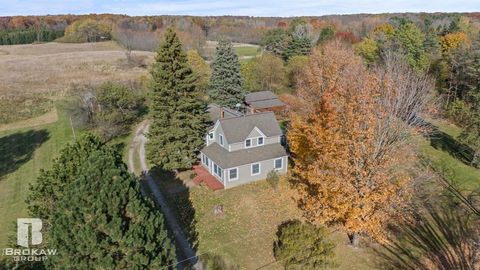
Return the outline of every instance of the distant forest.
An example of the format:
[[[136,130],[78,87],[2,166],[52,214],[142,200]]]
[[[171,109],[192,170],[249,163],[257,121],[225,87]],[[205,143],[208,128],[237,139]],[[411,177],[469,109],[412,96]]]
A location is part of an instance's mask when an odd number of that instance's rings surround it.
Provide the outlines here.
[[[285,18],[277,17],[221,16],[198,17],[194,16],[132,16],[107,14],[73,15],[27,16],[0,17],[0,45],[21,44],[56,40],[62,42],[94,42],[103,40],[114,39],[129,49],[146,50],[154,50],[158,44],[163,31],[170,26],[174,26],[186,49],[196,49],[201,51],[205,44],[206,40],[217,40],[221,37],[226,37],[234,42],[260,44],[266,32],[272,29],[282,29],[287,30],[295,21],[302,20],[307,23],[306,33],[314,43],[318,39],[323,29],[327,27],[335,30],[337,37],[347,38],[354,43],[360,41],[378,25],[397,19],[407,19],[414,22],[421,28],[427,20],[430,27],[440,32],[451,24],[452,20],[459,16],[468,17],[473,28],[480,28],[480,12],[473,13],[402,13],[380,14],[332,15],[325,16]]]

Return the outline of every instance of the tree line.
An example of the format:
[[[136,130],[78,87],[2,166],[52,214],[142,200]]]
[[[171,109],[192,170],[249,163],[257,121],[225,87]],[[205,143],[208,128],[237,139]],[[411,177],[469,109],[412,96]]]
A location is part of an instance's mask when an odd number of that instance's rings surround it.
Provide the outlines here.
[[[38,28],[40,29],[33,28],[13,30],[6,30],[0,31],[0,45],[30,44],[36,42],[47,42],[52,41],[63,36],[65,31],[52,29],[45,27]]]

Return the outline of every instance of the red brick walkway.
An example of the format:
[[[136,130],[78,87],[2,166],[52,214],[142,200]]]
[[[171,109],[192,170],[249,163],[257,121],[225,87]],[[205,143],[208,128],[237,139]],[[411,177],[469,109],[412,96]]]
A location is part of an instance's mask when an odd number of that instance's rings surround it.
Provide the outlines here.
[[[194,183],[198,185],[198,184],[203,183],[207,185],[208,187],[214,191],[219,190],[224,188],[223,184],[216,178],[212,175],[204,168],[200,165],[195,165],[194,167],[193,165],[193,170],[197,175],[193,180]]]

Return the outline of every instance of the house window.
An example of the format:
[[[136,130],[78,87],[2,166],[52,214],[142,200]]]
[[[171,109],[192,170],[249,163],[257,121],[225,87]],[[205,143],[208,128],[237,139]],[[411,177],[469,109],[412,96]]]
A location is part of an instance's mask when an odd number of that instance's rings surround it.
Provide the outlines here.
[[[213,168],[214,174],[221,178],[222,178],[223,170],[222,168],[217,165],[218,164],[213,163]]]
[[[252,164],[251,167],[251,174],[252,176],[260,174],[260,163],[254,163],[256,164]]]
[[[223,140],[223,135],[221,134],[219,134],[219,139],[220,145],[224,146],[222,145],[224,145]]]
[[[281,158],[277,159],[275,159],[274,164],[274,168],[277,169],[282,169],[283,167],[283,159]]]
[[[264,138],[262,137],[258,137],[257,140],[257,145],[263,145],[264,143]]]
[[[238,168],[232,168],[234,169],[230,169],[229,172],[229,180],[237,180],[238,178]]]
[[[248,147],[246,148],[251,147],[251,139],[246,139],[245,142],[245,147]]]
[[[215,133],[211,132],[209,134],[209,139],[212,140],[213,140],[214,136],[214,134]]]
[[[203,155],[204,161],[204,163],[207,167],[209,164],[209,158],[207,156]]]

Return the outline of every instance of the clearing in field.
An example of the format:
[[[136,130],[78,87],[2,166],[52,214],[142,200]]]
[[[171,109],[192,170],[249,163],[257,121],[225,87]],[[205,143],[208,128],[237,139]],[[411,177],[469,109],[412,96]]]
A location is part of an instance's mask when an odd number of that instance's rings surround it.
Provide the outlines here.
[[[148,73],[145,68],[126,66],[126,58],[124,50],[114,42],[101,42],[99,43],[87,43],[77,44],[55,43],[21,45],[1,46],[0,50],[5,53],[0,55],[0,91],[0,95],[14,95],[30,93],[46,93],[57,96],[66,90],[73,84],[97,84],[107,80],[122,81],[134,80]],[[134,55],[145,58],[147,62],[152,60],[154,53],[135,51]]]

